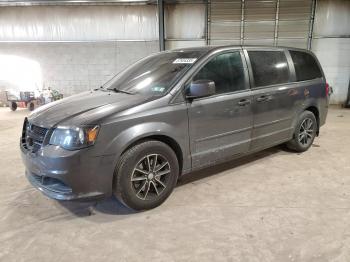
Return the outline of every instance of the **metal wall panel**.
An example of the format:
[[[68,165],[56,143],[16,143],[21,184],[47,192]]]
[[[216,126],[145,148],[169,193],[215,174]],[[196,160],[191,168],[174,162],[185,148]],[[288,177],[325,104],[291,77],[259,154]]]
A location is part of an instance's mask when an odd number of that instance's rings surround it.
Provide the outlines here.
[[[309,30],[309,21],[307,20],[295,20],[293,21],[279,21],[278,32],[279,37],[282,38],[307,38]]]
[[[300,48],[306,48],[307,44],[307,39],[305,38],[300,39],[290,38],[287,39],[279,38],[277,44],[279,46],[286,46]]]
[[[241,30],[241,1],[226,1],[223,0],[219,1],[211,1],[208,6],[210,15],[210,23],[208,24],[209,30],[208,30],[210,35],[208,37],[213,41],[209,41],[210,44],[215,45],[219,45],[228,44],[240,38]]]
[[[210,44],[215,46],[226,45],[240,45],[241,41],[240,39],[232,40],[226,40],[212,39],[210,43]]]
[[[158,40],[157,15],[156,6],[151,5],[115,6],[39,6],[17,7],[0,7],[0,41],[91,41],[134,40],[142,40],[154,41]]]
[[[316,16],[315,23],[315,28],[314,33],[316,37],[337,37],[341,36],[349,38],[350,34],[350,0],[324,0],[318,3],[317,8],[317,14],[321,14]]]
[[[280,4],[279,17],[280,20],[309,20],[310,18],[312,0],[295,0],[294,1],[290,0],[280,0]]]
[[[205,19],[205,5],[201,4],[170,4],[165,6],[165,23],[166,39],[204,39]]]
[[[0,6],[26,6],[49,5],[70,5],[68,6],[75,5],[107,5],[105,4],[112,5],[125,5],[148,4],[153,4],[157,1],[155,0],[101,0],[47,0],[29,0],[31,1],[25,0],[1,0],[0,2]]]
[[[254,39],[256,40],[245,39],[244,42],[245,45],[257,45],[268,46],[272,46],[274,43],[274,39]]]
[[[212,23],[211,26],[211,39],[213,40],[224,39],[222,40],[233,39],[239,39],[240,37],[240,29],[241,25],[240,22],[226,22],[224,23]]]
[[[244,25],[245,26],[244,31],[244,39],[273,39],[274,37],[275,23],[274,21],[258,21],[254,22],[245,22]]]
[[[330,103],[335,104],[344,104],[348,95],[348,90],[350,78],[350,0],[322,0],[317,3],[314,34],[314,39],[312,42],[312,50],[317,56],[321,64],[328,83],[333,89],[333,93],[330,98]]]
[[[245,20],[249,21],[250,20],[258,21],[265,20],[275,20],[276,6],[276,0],[270,1],[257,1],[259,0],[254,1],[250,0],[251,1],[245,1],[245,13],[244,11],[245,16]]]
[[[277,44],[280,45],[296,47],[303,48],[307,48],[308,44],[308,40],[310,28],[310,22],[312,11],[312,0],[280,0],[279,12],[278,35]]]
[[[211,14],[210,18],[212,23],[226,21],[232,22],[230,21],[240,21],[241,19],[241,2],[240,0],[236,1],[219,0],[215,1],[211,1],[210,4],[211,10]]]
[[[201,46],[205,46],[206,44],[205,40],[204,39],[202,40],[166,40],[165,43],[165,49],[167,50],[183,48],[196,47]]]
[[[202,2],[180,2],[182,3],[167,1],[169,2],[165,2],[165,49],[173,49],[190,47],[197,46],[202,46],[206,44],[206,5]]]
[[[208,43],[214,45],[225,43],[226,44],[238,44],[275,45],[280,45],[307,48],[310,28],[312,21],[311,17],[312,13],[312,0],[242,0],[238,1],[218,0],[212,0],[208,2]]]

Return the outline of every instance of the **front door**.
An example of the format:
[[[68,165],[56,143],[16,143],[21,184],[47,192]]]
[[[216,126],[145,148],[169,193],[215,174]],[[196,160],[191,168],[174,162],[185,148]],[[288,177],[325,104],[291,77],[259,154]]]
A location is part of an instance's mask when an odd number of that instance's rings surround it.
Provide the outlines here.
[[[216,87],[216,93],[209,97],[196,99],[188,103],[190,145],[192,156],[192,166],[195,168],[210,165],[216,162],[248,151],[250,144],[252,128],[252,118],[251,93],[248,86],[247,75],[247,69],[242,60],[243,54],[239,51],[226,51],[211,58],[193,77],[191,81],[202,80],[210,80],[214,82]]]

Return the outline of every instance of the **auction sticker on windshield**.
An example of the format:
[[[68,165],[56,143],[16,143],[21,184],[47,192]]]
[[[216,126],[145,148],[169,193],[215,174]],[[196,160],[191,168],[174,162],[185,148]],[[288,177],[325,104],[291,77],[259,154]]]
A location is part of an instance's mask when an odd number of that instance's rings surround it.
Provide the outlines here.
[[[194,63],[197,59],[198,58],[178,58],[172,63],[175,64],[190,64]]]

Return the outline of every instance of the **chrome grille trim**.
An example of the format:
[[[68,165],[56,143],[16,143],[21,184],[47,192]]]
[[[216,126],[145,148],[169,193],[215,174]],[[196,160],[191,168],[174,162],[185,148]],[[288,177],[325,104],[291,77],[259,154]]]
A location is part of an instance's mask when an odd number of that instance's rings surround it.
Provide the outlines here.
[[[31,123],[25,118],[23,126],[21,142],[22,146],[29,151],[33,152],[34,153],[38,151],[43,145],[44,140],[46,135],[47,134],[49,129],[35,125]]]

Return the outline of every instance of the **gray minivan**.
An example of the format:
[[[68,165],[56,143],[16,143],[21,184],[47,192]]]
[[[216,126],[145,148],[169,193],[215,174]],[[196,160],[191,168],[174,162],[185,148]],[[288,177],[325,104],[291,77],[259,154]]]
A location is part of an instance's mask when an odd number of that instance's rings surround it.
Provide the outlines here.
[[[117,75],[100,88],[75,95],[36,109],[24,122],[20,146],[28,180],[47,196],[61,200],[80,199],[114,195],[130,208],[141,210],[153,208],[161,204],[171,193],[180,175],[283,143],[293,150],[300,152],[307,150],[325,122],[328,105],[328,86],[318,60],[310,51],[295,48],[226,46],[190,48],[157,53],[140,60]]]

